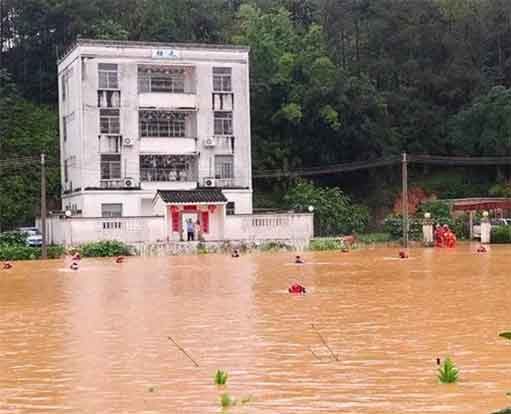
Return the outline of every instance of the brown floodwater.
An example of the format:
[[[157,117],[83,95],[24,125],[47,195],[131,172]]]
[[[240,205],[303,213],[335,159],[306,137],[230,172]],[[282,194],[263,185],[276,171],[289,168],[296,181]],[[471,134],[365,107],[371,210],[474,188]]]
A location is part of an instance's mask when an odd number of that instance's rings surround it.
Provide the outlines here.
[[[17,262],[12,270],[0,272],[0,413],[220,413],[219,395],[223,392],[213,384],[213,373],[220,368],[230,373],[226,389],[234,398],[252,397],[248,403],[231,408],[231,413],[358,413],[366,414],[429,413],[487,413],[511,405],[505,393],[511,390],[511,342],[497,337],[500,332],[511,329],[511,247],[492,247],[488,254],[476,254],[474,245],[451,250],[413,249],[409,260],[398,260],[396,248],[377,248],[346,253],[304,253],[306,265],[294,265],[292,253],[246,255],[238,259],[222,256],[131,258],[121,265],[110,259],[85,259],[77,272],[68,270],[69,261]],[[460,382],[453,385],[441,385],[436,380],[436,358],[450,355],[460,368]],[[296,280],[308,287],[307,296],[292,296],[286,288]],[[169,335],[199,364],[199,368],[169,340]]]

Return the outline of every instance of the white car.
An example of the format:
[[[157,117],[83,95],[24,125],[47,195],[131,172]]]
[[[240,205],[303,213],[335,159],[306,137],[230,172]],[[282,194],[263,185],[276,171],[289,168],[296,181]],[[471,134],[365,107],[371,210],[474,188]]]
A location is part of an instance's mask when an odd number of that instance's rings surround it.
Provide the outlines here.
[[[20,233],[24,234],[26,238],[25,241],[26,245],[29,246],[34,247],[38,247],[42,245],[42,236],[38,228],[34,227],[22,227],[17,229]]]

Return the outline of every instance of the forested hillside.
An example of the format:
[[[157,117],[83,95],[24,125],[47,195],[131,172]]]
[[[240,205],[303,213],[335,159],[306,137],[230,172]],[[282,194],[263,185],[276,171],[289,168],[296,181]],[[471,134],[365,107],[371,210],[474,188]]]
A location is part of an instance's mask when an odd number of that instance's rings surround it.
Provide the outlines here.
[[[77,36],[98,38],[182,42],[238,43],[251,46],[252,137],[254,170],[294,169],[397,155],[402,151],[440,155],[511,155],[511,1],[505,0],[68,0],[3,0],[1,10],[0,50],[2,74],[0,78],[0,210],[3,223],[27,220],[26,208],[37,209],[37,186],[33,170],[18,168],[2,160],[37,154],[44,148],[54,159],[58,158],[56,110],[57,98],[56,58]],[[432,169],[421,168],[412,171],[412,183],[445,197],[505,192],[510,168],[449,169],[445,166]],[[393,166],[376,170],[316,177],[317,183],[339,186],[358,201],[371,207],[391,206],[398,187],[399,170]],[[276,206],[288,184],[287,179],[255,181],[257,206]],[[51,175],[51,197],[58,198],[58,168]]]

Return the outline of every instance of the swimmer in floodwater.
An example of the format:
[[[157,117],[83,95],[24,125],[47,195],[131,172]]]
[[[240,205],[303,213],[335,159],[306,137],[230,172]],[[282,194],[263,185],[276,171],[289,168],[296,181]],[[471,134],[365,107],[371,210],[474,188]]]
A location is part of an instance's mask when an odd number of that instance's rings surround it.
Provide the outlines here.
[[[238,249],[234,249],[231,255],[234,258],[239,258],[240,256],[239,251]]]
[[[124,261],[124,257],[122,256],[120,256],[116,258],[115,263],[123,263]]]
[[[294,294],[305,294],[306,292],[306,288],[295,282],[288,288],[288,292]]]
[[[8,270],[12,268],[14,266],[9,262],[4,262],[2,267],[4,270]]]
[[[486,253],[487,251],[486,247],[482,245],[481,245],[477,248],[477,252],[480,253]]]
[[[408,258],[408,254],[405,250],[401,250],[399,253],[399,258],[404,259]]]
[[[297,255],[295,259],[295,264],[303,264],[305,263],[303,259],[302,260],[301,256]]]
[[[78,270],[79,268],[79,267],[78,263],[74,262],[70,265],[70,269],[73,270]]]

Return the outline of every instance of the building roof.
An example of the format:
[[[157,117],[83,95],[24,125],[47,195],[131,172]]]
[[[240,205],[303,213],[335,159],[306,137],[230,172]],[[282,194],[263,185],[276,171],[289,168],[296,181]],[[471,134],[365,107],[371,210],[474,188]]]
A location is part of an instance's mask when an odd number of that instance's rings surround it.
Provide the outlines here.
[[[180,204],[209,203],[225,203],[228,201],[220,189],[213,188],[211,189],[182,190],[158,190],[157,193],[165,203]]]
[[[77,38],[75,42],[70,46],[58,60],[58,64],[65,59],[73,50],[79,46],[96,46],[118,48],[142,48],[146,47],[159,48],[186,49],[220,50],[227,50],[235,52],[250,52],[250,47],[240,45],[220,44],[196,43],[182,43],[160,42],[133,41],[119,40],[105,40],[99,39]]]

